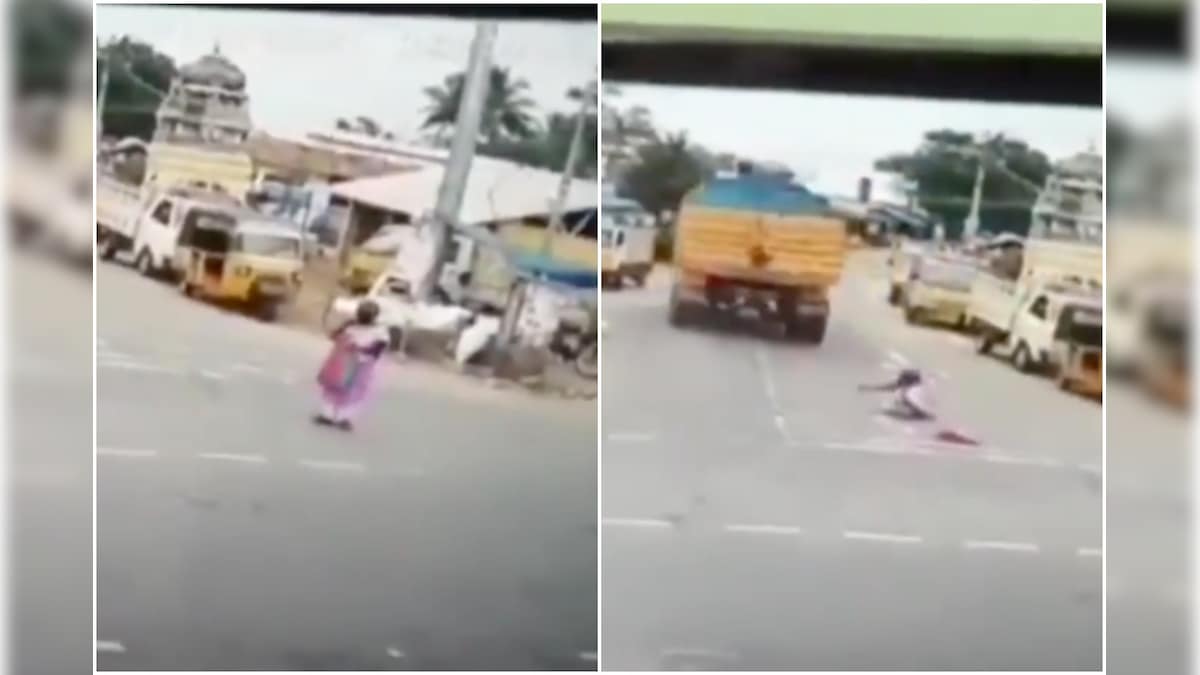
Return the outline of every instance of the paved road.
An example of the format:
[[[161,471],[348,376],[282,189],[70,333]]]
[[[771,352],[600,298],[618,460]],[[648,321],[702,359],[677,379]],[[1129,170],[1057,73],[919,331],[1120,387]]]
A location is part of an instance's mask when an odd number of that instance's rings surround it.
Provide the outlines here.
[[[647,669],[1097,669],[1101,660],[1101,406],[1060,392],[1047,382],[1021,375],[997,360],[975,356],[966,337],[908,326],[884,304],[880,271],[857,259],[834,300],[834,319],[823,346],[815,348],[768,339],[734,328],[674,330],[665,321],[665,284],[604,295],[608,331],[603,354],[603,665],[605,669]],[[881,381],[908,364],[934,377],[946,421],[982,440],[983,447],[966,450],[933,443],[929,429],[886,422],[875,413],[882,401],[855,392],[857,383]]]
[[[13,671],[33,675],[72,675],[92,672],[91,630],[92,582],[91,530],[92,472],[91,284],[84,275],[23,252],[10,255],[7,264],[10,321],[8,358],[9,398],[6,410],[12,452],[10,468],[12,543],[11,566]]]
[[[1190,617],[1188,603],[1191,596],[1188,568],[1192,534],[1190,514],[1194,492],[1190,456],[1192,424],[1184,415],[1158,405],[1136,391],[1114,387],[1107,398],[1107,519],[1108,671],[1114,675],[1179,675],[1189,671]]]
[[[379,396],[352,435],[314,427],[307,421],[316,399],[310,379],[326,347],[322,340],[185,300],[172,288],[141,279],[125,268],[102,264],[98,273],[98,656],[101,669],[593,669],[596,646],[596,412],[594,404],[539,400],[514,392],[496,391],[418,366],[393,366],[384,372]]]

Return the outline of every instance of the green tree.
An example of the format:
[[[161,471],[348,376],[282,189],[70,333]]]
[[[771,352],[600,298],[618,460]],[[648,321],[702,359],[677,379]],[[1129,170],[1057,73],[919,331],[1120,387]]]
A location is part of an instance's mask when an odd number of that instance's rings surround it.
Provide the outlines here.
[[[17,0],[11,5],[10,13],[16,58],[14,63],[15,89],[18,96],[37,94],[64,94],[70,86],[77,58],[90,52],[91,24],[89,14],[63,0]]]
[[[676,210],[685,194],[711,175],[712,167],[706,164],[697,146],[690,146],[685,133],[667,136],[638,148],[636,159],[621,178],[620,191],[638,202],[661,222],[664,212]]]
[[[1022,141],[997,135],[980,140],[969,133],[943,129],[927,132],[921,145],[913,152],[896,154],[879,159],[875,165],[878,170],[899,175],[917,185],[917,203],[945,224],[947,237],[959,237],[963,223],[970,210],[977,170],[981,161],[985,168],[980,214],[980,230],[992,232],[1006,231],[1021,234],[1027,233],[1038,190],[1052,169],[1051,163],[1045,154]]]
[[[1110,173],[1121,164],[1126,157],[1131,144],[1135,139],[1133,131],[1125,121],[1114,113],[1110,113],[1106,118],[1106,139],[1107,167]]]
[[[98,53],[98,68],[107,68],[109,79],[104,108],[101,112],[104,134],[117,137],[135,136],[150,141],[156,125],[156,113],[177,72],[175,61],[145,43],[123,36],[100,47]]]
[[[525,79],[514,77],[509,69],[493,65],[489,74],[489,86],[481,122],[480,135],[486,143],[495,143],[507,139],[525,139],[534,136],[537,130],[537,121],[534,116],[535,102],[528,96],[529,84]],[[429,100],[424,110],[425,116],[421,129],[434,129],[439,139],[445,139],[456,123],[465,80],[465,71],[445,77],[441,85],[428,87],[423,91]]]
[[[527,165],[557,172],[564,170],[575,128],[578,113],[568,114],[553,112],[546,116],[544,124],[537,126],[537,131],[531,137],[520,139],[503,138],[494,142],[486,142],[479,148],[482,154],[505,159]],[[584,115],[579,158],[575,174],[579,178],[592,179],[596,178],[598,121],[594,108],[590,107]],[[586,88],[572,88],[567,93],[567,98],[578,103],[582,96],[588,95]]]

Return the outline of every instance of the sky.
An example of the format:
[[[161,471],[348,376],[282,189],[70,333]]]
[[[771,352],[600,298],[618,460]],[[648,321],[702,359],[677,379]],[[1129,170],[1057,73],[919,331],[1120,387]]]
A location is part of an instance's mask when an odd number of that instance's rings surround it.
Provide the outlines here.
[[[257,127],[278,133],[297,134],[332,127],[337,117],[370,116],[405,141],[417,139],[426,99],[421,90],[465,68],[475,24],[468,19],[368,16],[252,10],[130,6],[97,6],[95,27],[101,40],[125,34],[148,43],[182,65],[210,52],[215,44],[246,73],[252,119]],[[594,23],[570,23],[501,21],[494,53],[494,64],[508,67],[531,83],[530,95],[543,115],[551,111],[574,111],[575,107],[566,97],[566,91],[596,77],[598,28]]]
[[[661,86],[617,83],[621,96],[604,100],[620,109],[639,104],[647,107],[660,130],[687,131],[689,139],[717,152],[731,152],[755,159],[778,161],[792,168],[800,179],[821,191],[844,196],[855,195],[859,177],[871,174],[874,161],[882,156],[916,149],[925,131],[944,128],[973,132],[1001,132],[1024,141],[1046,153],[1053,161],[1094,146],[1099,150],[1104,135],[1102,108],[984,103],[818,93]]]
[[[1106,63],[1108,111],[1140,130],[1149,130],[1187,112],[1191,105],[1190,100],[1192,84],[1188,64],[1181,59],[1138,57],[1117,53],[1110,53]]]

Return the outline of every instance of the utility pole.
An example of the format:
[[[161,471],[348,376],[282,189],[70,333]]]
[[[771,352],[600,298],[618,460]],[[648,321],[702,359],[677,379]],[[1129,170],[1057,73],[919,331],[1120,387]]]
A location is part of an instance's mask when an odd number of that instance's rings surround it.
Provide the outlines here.
[[[984,164],[985,160],[983,152],[979,152],[976,176],[974,185],[970,211],[965,220],[962,235],[964,241],[970,240],[977,234],[980,223],[980,215],[982,192],[985,174]]]
[[[590,81],[580,93],[581,105],[576,117],[572,138],[561,175],[556,197],[552,204],[545,247],[549,248],[552,236],[562,229],[562,222],[571,183],[577,168],[582,144],[583,130],[589,110],[594,106],[595,96],[595,83]]]
[[[451,147],[430,226],[434,228],[434,243],[433,262],[416,295],[419,301],[429,301],[440,279],[452,227],[457,223],[474,154],[490,82],[492,52],[498,28],[496,22],[479,22],[471,47]]]
[[[97,143],[97,148],[103,137],[103,113],[106,102],[110,73],[109,61],[110,55],[102,60],[102,69],[100,73],[100,84],[96,107],[96,123],[95,123]]]

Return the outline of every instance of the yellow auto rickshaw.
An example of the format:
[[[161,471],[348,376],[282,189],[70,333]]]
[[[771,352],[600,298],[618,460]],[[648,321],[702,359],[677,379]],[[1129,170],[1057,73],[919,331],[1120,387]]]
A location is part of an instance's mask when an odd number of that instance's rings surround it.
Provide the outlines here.
[[[259,214],[211,207],[196,207],[184,217],[174,264],[184,295],[249,307],[264,321],[274,321],[280,307],[294,298],[301,284],[302,240],[299,231],[268,220]]]

